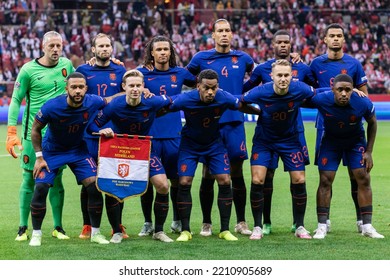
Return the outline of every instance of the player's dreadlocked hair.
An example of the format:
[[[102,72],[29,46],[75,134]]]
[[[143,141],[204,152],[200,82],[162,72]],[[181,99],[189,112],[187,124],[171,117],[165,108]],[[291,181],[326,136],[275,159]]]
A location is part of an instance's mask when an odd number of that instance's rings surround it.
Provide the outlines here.
[[[171,53],[169,59],[169,67],[173,67],[177,66],[177,62],[176,53],[174,48],[173,43],[170,39],[164,36],[157,36],[153,38],[147,43],[145,48],[144,65],[154,65],[154,59],[151,53],[153,49],[155,41],[156,42],[168,42],[170,47],[170,51]]]

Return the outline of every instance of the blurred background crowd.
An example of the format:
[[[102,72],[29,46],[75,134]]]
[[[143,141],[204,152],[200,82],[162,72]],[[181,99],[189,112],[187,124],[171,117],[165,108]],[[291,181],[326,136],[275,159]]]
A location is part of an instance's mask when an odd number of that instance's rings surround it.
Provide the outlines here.
[[[290,0],[215,0],[188,1],[156,0],[141,1],[123,0],[68,1],[54,0],[3,0],[0,5],[0,84],[1,104],[6,105],[12,93],[13,82],[23,64],[41,55],[41,40],[44,33],[50,30],[57,30],[64,38],[64,55],[73,61],[75,67],[91,58],[91,39],[99,32],[110,34],[114,40],[114,56],[124,62],[127,68],[133,68],[142,64],[144,47],[148,40],[155,35],[165,35],[171,38],[174,43],[180,60],[179,64],[185,67],[197,51],[213,48],[214,44],[211,35],[212,22],[220,17],[230,20],[234,33],[233,43],[234,48],[246,51],[251,55],[256,63],[261,63],[273,57],[271,42],[273,33],[280,29],[287,29],[293,37],[293,51],[300,54],[305,63],[309,64],[314,57],[325,53],[326,47],[322,41],[325,27],[331,23],[340,23],[345,28],[346,38],[345,52],[360,60],[367,74],[369,93],[390,94],[390,52],[389,48],[390,36],[390,2],[386,0],[329,0],[308,0],[304,1]]]

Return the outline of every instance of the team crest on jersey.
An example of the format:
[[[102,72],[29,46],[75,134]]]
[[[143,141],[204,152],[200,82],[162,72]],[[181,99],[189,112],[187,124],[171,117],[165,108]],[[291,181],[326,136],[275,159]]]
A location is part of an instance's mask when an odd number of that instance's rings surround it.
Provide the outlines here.
[[[298,75],[298,70],[292,70],[292,75],[293,77],[297,77]]]
[[[187,165],[186,164],[182,164],[180,167],[181,172],[183,172],[183,173],[187,171]]]
[[[84,112],[83,115],[83,117],[84,121],[88,121],[89,117],[89,113],[88,112]]]
[[[323,166],[327,165],[328,161],[329,160],[325,157],[326,158],[322,158],[321,161],[322,166]]]
[[[341,74],[347,74],[347,69],[342,69],[341,72]]]
[[[127,164],[121,163],[123,164],[118,164],[117,172],[120,177],[124,178],[128,176],[129,174],[130,168],[129,164]]]
[[[259,154],[258,153],[254,153],[252,156],[253,161],[254,160],[258,160],[259,156]]]
[[[61,74],[62,72],[63,77],[67,77],[68,75],[67,70],[68,69],[64,68],[61,70]]]
[[[292,101],[288,103],[289,110],[290,108],[291,110],[294,106],[294,102]]]
[[[176,75],[172,75],[171,74],[170,79],[172,83],[176,83],[177,81],[177,76]]]
[[[351,115],[350,117],[350,121],[351,123],[355,123],[357,121],[357,117],[355,115]]]
[[[220,114],[220,108],[215,108],[214,110],[214,114],[217,116],[221,115]]]
[[[236,64],[238,61],[238,57],[237,56],[233,56],[231,60],[233,64]]]
[[[143,117],[146,118],[149,116],[149,112],[148,111],[144,111],[143,113]]]
[[[24,155],[23,157],[23,161],[26,165],[27,164],[29,163],[29,159],[30,159],[28,155]]]
[[[109,76],[110,80],[111,80],[115,81],[116,79],[116,74],[114,73],[110,73]]]

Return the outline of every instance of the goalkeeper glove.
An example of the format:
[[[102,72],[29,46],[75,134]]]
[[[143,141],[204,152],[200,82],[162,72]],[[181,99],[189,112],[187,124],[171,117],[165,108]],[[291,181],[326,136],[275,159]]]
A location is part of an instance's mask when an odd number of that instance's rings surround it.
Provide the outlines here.
[[[6,148],[9,153],[15,158],[17,158],[17,156],[14,149],[14,146],[17,145],[20,151],[23,150],[23,147],[20,140],[17,136],[17,131],[16,126],[8,126],[7,133],[6,144]]]

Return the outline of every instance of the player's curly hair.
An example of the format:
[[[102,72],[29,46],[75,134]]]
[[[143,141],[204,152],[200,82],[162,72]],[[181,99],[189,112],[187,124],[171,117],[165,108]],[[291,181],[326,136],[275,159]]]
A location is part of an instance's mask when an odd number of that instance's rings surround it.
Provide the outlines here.
[[[154,58],[151,54],[154,46],[154,43],[159,42],[168,42],[170,47],[170,54],[171,52],[169,59],[169,67],[176,67],[177,65],[177,57],[175,49],[172,41],[168,38],[164,36],[155,36],[147,43],[145,48],[144,65],[154,65]]]

